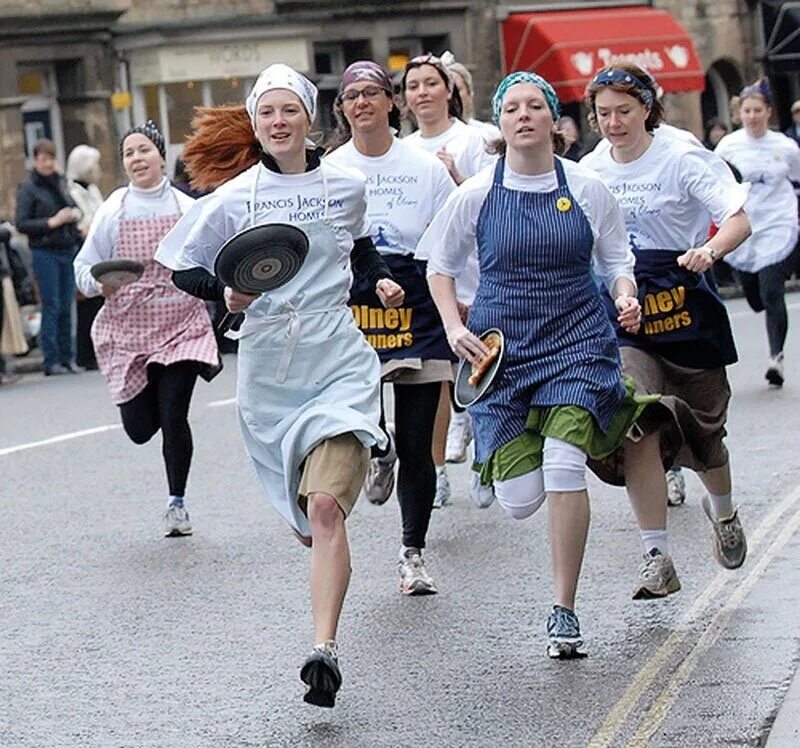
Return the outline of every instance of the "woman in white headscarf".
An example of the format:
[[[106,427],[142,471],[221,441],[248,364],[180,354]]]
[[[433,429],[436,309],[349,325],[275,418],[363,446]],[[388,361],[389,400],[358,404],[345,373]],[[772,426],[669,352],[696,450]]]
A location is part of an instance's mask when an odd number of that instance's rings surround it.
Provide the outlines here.
[[[366,215],[365,178],[358,172],[321,161],[319,151],[307,148],[307,136],[316,113],[317,90],[308,79],[284,64],[275,64],[262,71],[243,107],[201,111],[183,155],[196,188],[218,187],[213,193],[199,200],[161,244],[157,259],[172,269],[176,285],[200,297],[226,300],[229,311],[246,313],[240,330],[237,404],[244,441],[268,500],[311,549],[311,598],[315,632],[314,649],[301,668],[301,678],[307,685],[306,702],[332,708],[341,682],[336,641],[337,626],[350,575],[350,555],[345,523],[365,479],[371,446],[386,447],[386,438],[379,425],[380,364],[376,354],[357,328],[348,301],[352,270],[367,276],[384,306],[399,306],[404,297],[373,245]],[[285,286],[260,296],[245,295],[225,286],[213,273],[215,256],[225,240],[249,226],[279,222],[293,224],[307,235],[310,249],[299,271]]]

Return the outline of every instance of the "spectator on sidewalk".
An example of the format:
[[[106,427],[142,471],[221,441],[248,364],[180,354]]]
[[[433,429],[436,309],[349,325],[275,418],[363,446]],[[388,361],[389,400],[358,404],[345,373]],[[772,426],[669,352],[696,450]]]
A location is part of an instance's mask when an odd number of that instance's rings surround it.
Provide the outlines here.
[[[16,305],[11,266],[7,254],[7,247],[11,232],[6,224],[0,223],[0,386],[10,384],[19,379],[19,375],[8,371],[5,359],[7,340],[9,346],[12,338],[12,328],[13,320],[11,316],[4,313],[7,306],[11,312],[15,309]],[[22,341],[27,349],[23,334]],[[25,352],[13,350],[11,352]]]
[[[81,370],[75,362],[75,344],[72,312],[76,291],[72,263],[78,249],[79,239],[77,224],[81,216],[74,202],[67,192],[65,181],[57,169],[55,145],[51,140],[43,138],[35,142],[33,148],[33,170],[27,179],[19,185],[15,223],[18,230],[28,236],[33,255],[34,274],[39,288],[42,310],[40,342],[44,358],[44,374],[49,375],[77,373]]]

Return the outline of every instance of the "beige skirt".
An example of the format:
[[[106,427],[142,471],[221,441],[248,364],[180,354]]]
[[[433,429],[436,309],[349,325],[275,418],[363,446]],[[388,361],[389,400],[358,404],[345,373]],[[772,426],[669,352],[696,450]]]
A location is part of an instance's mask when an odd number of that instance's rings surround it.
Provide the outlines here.
[[[0,289],[0,301],[3,305],[3,318],[2,331],[0,335],[0,353],[7,355],[21,355],[27,353],[29,349],[22,325],[20,312],[11,278],[4,277]]]

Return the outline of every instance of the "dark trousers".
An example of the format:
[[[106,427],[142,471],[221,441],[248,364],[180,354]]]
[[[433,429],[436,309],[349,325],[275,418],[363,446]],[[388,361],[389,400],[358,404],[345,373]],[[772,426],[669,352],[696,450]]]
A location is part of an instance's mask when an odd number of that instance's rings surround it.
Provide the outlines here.
[[[93,343],[91,339],[91,328],[95,318],[104,303],[104,299],[101,295],[97,297],[79,299],[77,303],[76,348],[76,361],[78,365],[87,369],[98,369]]]
[[[398,459],[397,494],[401,510],[403,546],[424,549],[436,490],[436,474],[431,452],[433,429],[441,388],[441,382],[409,385],[394,384],[395,436],[395,447]],[[381,426],[385,428],[383,413],[381,414]]]
[[[76,294],[73,264],[76,248],[55,249],[33,248],[33,267],[41,299],[41,319],[40,344],[44,358],[44,366],[46,370],[58,364],[68,365],[75,361],[75,347],[72,310]]]
[[[783,351],[788,329],[788,318],[785,300],[784,271],[784,263],[781,262],[764,268],[755,273],[737,271],[737,275],[749,305],[756,312],[766,311],[766,325],[771,357],[775,356]]]
[[[188,420],[189,407],[199,368],[198,362],[184,361],[166,366],[155,364],[148,366],[148,383],[144,390],[129,401],[119,406],[123,427],[129,438],[136,444],[145,444],[158,430],[162,431],[162,452],[166,469],[170,496],[184,496],[193,450],[192,435]]]

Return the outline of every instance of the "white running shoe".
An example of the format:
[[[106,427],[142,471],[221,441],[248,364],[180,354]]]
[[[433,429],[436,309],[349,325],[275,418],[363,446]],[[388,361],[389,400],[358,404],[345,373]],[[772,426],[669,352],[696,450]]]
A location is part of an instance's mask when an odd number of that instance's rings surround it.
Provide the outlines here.
[[[669,506],[678,506],[684,504],[686,497],[685,479],[680,468],[672,468],[666,472],[667,496],[667,502]]]
[[[451,418],[450,425],[448,431],[446,445],[446,462],[453,463],[461,463],[467,460],[467,449],[473,438],[471,419],[466,411],[462,412],[453,412]]]
[[[384,456],[371,459],[364,485],[364,492],[367,498],[372,504],[382,505],[391,497],[395,484],[395,466],[397,459],[394,442],[394,434],[392,426],[387,426],[387,431],[390,439],[389,452]]]
[[[406,548],[398,562],[398,570],[400,577],[400,589],[403,594],[408,596],[437,594],[438,590],[434,581],[427,572],[419,549],[413,548]]]
[[[436,491],[433,504],[433,508],[440,508],[452,504],[452,492],[448,477],[444,466],[436,466]]]
[[[779,387],[783,386],[784,380],[784,371],[783,367],[784,357],[783,351],[775,356],[770,358],[765,377],[770,384]]]
[[[671,557],[653,548],[644,557],[644,562],[639,571],[639,582],[632,596],[633,600],[639,600],[663,598],[680,590],[681,585]]]
[[[192,526],[190,521],[188,512],[183,504],[170,504],[167,509],[164,515],[164,533],[166,537],[174,537],[192,535]]]
[[[482,485],[478,473],[472,470],[470,480],[470,496],[478,508],[488,508],[495,500],[493,485]]]

